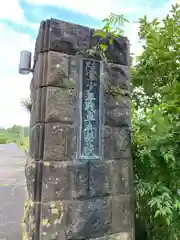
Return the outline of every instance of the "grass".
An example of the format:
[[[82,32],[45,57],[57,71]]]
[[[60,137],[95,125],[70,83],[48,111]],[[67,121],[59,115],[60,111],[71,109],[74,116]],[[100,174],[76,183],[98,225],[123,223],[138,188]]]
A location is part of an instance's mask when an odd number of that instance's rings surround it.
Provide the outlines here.
[[[0,144],[4,144],[8,143],[9,137],[6,135],[8,134],[0,133]]]
[[[20,136],[16,136],[12,134],[7,134],[7,132],[3,133],[0,133],[0,144],[2,144],[15,143],[18,147],[24,151],[27,151],[29,147],[29,137],[24,137],[22,140],[18,137]]]
[[[23,140],[16,141],[17,146],[24,151],[27,151],[29,147],[29,137],[24,137]]]

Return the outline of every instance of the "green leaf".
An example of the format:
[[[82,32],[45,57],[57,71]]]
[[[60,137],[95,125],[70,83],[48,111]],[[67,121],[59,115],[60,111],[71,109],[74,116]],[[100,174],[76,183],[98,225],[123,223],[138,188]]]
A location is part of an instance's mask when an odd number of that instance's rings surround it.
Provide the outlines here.
[[[112,45],[113,43],[113,39],[111,37],[109,40],[109,44]]]
[[[96,30],[94,34],[92,35],[97,36],[98,36],[102,38],[106,38],[106,33],[102,30]]]

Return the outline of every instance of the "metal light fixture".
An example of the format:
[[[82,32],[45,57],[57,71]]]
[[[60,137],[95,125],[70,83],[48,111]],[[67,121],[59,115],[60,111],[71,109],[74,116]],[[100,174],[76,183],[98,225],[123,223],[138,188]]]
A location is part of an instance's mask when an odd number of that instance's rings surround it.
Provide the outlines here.
[[[19,71],[20,74],[25,75],[30,74],[28,73],[33,72],[33,69],[31,67],[31,52],[29,51],[23,50],[22,52],[21,50],[20,56]]]

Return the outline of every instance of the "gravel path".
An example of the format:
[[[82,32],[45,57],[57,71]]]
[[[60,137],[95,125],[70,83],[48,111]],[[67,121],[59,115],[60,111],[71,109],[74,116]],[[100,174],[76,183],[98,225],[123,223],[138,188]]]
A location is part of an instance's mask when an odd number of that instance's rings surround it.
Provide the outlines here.
[[[0,145],[0,240],[21,240],[21,226],[20,226],[23,215],[23,208],[25,196],[25,183],[24,168],[25,154],[14,144],[7,144],[5,145]]]

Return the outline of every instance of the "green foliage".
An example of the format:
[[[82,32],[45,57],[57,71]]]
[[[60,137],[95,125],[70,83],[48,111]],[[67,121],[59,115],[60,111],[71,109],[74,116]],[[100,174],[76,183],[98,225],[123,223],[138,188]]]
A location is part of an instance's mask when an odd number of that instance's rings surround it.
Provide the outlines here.
[[[133,152],[136,195],[136,222],[141,224],[136,231],[146,230],[148,240],[180,240],[180,56],[179,52],[180,46],[180,5],[176,4],[172,8],[170,12],[162,21],[155,17],[150,23],[145,15],[140,21],[139,36],[143,45],[143,51],[141,55],[136,57],[135,64],[131,67],[131,71],[133,83],[132,94],[133,117],[132,121],[133,133]],[[118,15],[112,14],[104,21],[105,24],[104,29],[95,33],[103,39],[107,36],[107,32],[113,37],[121,34],[124,20],[118,21]],[[104,45],[99,47],[105,52],[107,48],[107,41]],[[113,90],[113,94],[117,94],[117,89]]]
[[[17,146],[23,150],[27,151],[29,147],[29,137],[24,137],[23,139],[19,140],[20,139],[16,140],[16,142]]]
[[[96,30],[94,35],[96,36],[100,36],[102,39],[107,37],[107,33],[111,35],[112,36],[117,37],[121,35],[122,35],[123,31],[123,27],[125,23],[129,22],[124,16],[123,14],[119,15],[118,15],[111,13],[108,18],[107,18],[103,20],[104,25],[102,29],[100,30]],[[111,43],[112,39],[110,42]]]
[[[136,71],[134,71],[133,78],[133,82],[134,86],[143,86],[144,90],[147,95],[151,96],[155,93],[161,93],[162,87],[166,85],[171,85],[175,81],[180,79],[180,57],[179,53],[180,43],[180,26],[179,22],[180,16],[180,5],[177,4],[172,7],[171,14],[167,15],[167,17],[161,21],[156,18],[149,23],[146,16],[139,20],[140,26],[139,35],[141,39],[144,44],[143,46],[144,50],[142,54],[136,59],[136,63],[135,67]]]
[[[179,54],[180,38],[180,26],[179,22],[180,16],[180,6],[176,5],[172,7],[171,15],[168,15],[162,22],[155,18],[152,22],[148,22],[146,16],[140,20],[140,28],[139,35],[144,43],[144,50],[141,56],[137,57],[136,65],[133,68],[132,74],[134,86],[141,88],[141,97],[139,97],[135,87],[132,95],[136,97],[133,101],[134,110],[133,113],[133,155],[135,163],[134,167],[135,171],[136,197],[136,207],[137,215],[145,224],[149,240],[176,240],[180,239],[180,163],[180,86],[179,78],[180,70],[180,58]]]
[[[10,128],[8,128],[5,130],[6,132],[9,136],[10,137],[13,139],[20,138],[22,133],[24,137],[28,137],[29,135],[29,127],[23,127],[19,125],[14,125]]]
[[[180,155],[180,121],[179,123],[180,115],[179,105],[173,105],[173,112],[171,107],[172,101],[174,104],[174,99],[168,102],[164,102],[160,105],[156,105],[144,112],[144,116],[139,119],[134,117],[134,123],[133,127],[134,132],[133,136],[134,146],[135,174],[137,203],[137,212],[143,219],[148,227],[147,231],[149,232],[149,239],[163,239],[172,240],[179,239],[180,235],[180,220],[179,203],[180,197],[178,194],[178,189],[180,189],[180,163],[179,159]],[[164,96],[164,100],[168,98],[168,96]],[[180,84],[178,83],[178,88],[180,88]]]
[[[6,144],[8,142],[8,138],[6,134],[3,132],[1,133],[0,134],[0,144]]]
[[[5,144],[14,142],[15,143],[20,147],[24,149],[27,149],[28,147],[29,131],[29,127],[23,127],[18,125],[14,125],[10,128],[5,129],[1,128],[0,131],[0,144]]]

